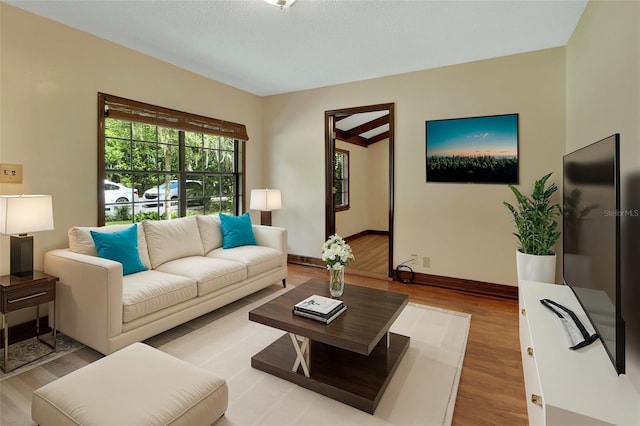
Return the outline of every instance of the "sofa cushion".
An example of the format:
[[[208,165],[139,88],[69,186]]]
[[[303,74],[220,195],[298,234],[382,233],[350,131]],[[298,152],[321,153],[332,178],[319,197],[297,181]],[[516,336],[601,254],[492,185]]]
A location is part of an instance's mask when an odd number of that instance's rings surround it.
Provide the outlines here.
[[[222,247],[223,240],[219,215],[197,215],[197,220],[201,238],[205,254],[217,248]]]
[[[231,260],[244,264],[247,268],[247,277],[250,278],[265,272],[284,265],[284,257],[281,251],[269,247],[255,246],[244,246],[231,249],[217,249],[207,254],[207,257],[212,258]]]
[[[170,220],[154,221],[144,220],[145,233],[151,266],[155,269],[164,263],[172,260],[190,256],[204,255],[204,251],[196,217],[190,216]]]
[[[197,295],[201,296],[224,287],[237,283],[247,278],[247,269],[243,263],[229,260],[198,256],[193,256],[167,262],[158,267],[158,271],[188,277],[197,283]]]
[[[123,322],[128,322],[168,307],[196,297],[197,293],[196,282],[188,277],[170,274],[153,270],[149,270],[123,277]]]
[[[253,230],[251,220],[248,212],[240,216],[234,216],[222,214],[219,215],[220,219],[223,238],[223,248],[228,249],[248,245],[257,245]]]
[[[137,243],[137,239],[138,235],[137,230],[138,224],[133,225],[120,231],[112,232],[99,232],[91,230],[90,233],[94,241],[99,257],[117,261],[123,265],[123,275],[127,275],[148,269],[142,263],[140,259]]]
[[[130,227],[131,224],[114,225],[99,227],[82,227],[76,226],[69,228],[68,232],[69,248],[72,252],[82,254],[94,256],[98,256],[94,241],[91,235],[90,231],[105,232],[117,232]],[[151,269],[151,263],[149,257],[145,235],[144,226],[137,226],[138,240],[138,250],[140,259],[142,263],[147,269]]]

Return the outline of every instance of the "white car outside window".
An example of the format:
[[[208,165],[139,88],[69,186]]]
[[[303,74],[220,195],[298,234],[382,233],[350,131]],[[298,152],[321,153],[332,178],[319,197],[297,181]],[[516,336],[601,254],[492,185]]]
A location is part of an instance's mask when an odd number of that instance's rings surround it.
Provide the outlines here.
[[[134,188],[130,188],[118,183],[105,180],[104,185],[105,211],[110,211],[116,207],[118,207],[114,204],[137,202],[139,201],[138,190]]]

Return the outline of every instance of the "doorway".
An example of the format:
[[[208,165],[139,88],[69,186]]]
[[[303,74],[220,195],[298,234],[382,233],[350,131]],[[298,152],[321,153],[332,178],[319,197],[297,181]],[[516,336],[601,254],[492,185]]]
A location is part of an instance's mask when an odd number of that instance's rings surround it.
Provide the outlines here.
[[[385,235],[387,249],[385,254],[386,266],[384,276],[393,277],[393,223],[394,201],[394,103],[389,103],[325,111],[325,237],[342,232],[343,222],[342,218],[348,216],[347,210],[353,208],[350,214],[360,222],[361,230],[348,229],[343,237],[361,237],[365,236],[378,239]],[[354,204],[346,209],[342,208],[336,209],[336,199],[341,200],[335,194],[339,185],[336,180],[336,149],[355,153],[350,165],[350,179],[356,179],[361,172],[362,162],[355,161],[358,154],[367,157],[367,153],[376,153],[369,156],[386,163],[379,167],[369,164],[368,177],[360,178],[360,185],[350,185],[349,198]],[[358,198],[367,200],[368,205],[358,213],[356,202]],[[379,214],[383,215],[384,226],[376,226],[381,223]],[[366,270],[353,272],[368,275]],[[370,213],[378,215],[377,219],[369,217]],[[368,210],[366,215],[360,212]],[[388,143],[388,149],[383,147]],[[336,214],[342,215],[337,219]],[[376,173],[379,169],[382,174]]]

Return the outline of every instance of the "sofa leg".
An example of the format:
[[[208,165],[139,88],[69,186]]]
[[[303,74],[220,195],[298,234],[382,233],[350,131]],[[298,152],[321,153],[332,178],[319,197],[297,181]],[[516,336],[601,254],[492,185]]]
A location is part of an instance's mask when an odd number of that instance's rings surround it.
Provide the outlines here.
[[[286,279],[282,279],[282,282],[283,288],[286,288]]]

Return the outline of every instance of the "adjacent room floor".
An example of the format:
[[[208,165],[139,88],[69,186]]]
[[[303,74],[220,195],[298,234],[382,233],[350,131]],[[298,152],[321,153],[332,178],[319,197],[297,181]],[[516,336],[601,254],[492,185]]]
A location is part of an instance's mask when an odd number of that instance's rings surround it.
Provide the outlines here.
[[[377,274],[386,275],[388,271],[388,257],[389,253],[388,235],[383,235],[367,234],[348,241],[355,258],[349,265],[349,271],[357,270],[369,274]]]

